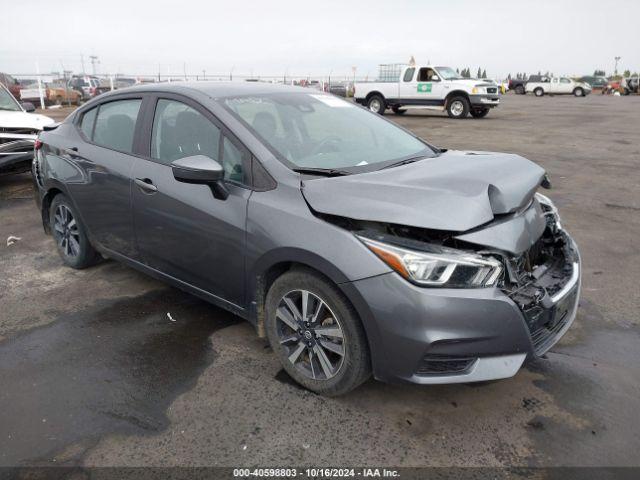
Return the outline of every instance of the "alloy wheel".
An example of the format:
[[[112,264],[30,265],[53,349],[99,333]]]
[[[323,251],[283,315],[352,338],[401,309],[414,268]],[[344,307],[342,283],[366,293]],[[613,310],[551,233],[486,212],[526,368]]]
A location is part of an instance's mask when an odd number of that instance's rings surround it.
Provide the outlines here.
[[[370,101],[369,108],[372,112],[377,113],[380,109],[381,105],[379,100],[378,99],[374,99]]]
[[[339,320],[326,303],[318,296],[308,290],[293,290],[283,296],[278,305],[276,312],[276,327],[279,343],[285,351],[289,362],[300,372],[308,378],[315,380],[327,380],[337,375],[343,365],[345,356],[345,335]]]
[[[451,107],[451,111],[454,116],[461,116],[464,110],[464,105],[461,100],[457,100],[452,103]]]
[[[59,205],[55,211],[54,220],[54,233],[56,241],[61,248],[63,253],[69,257],[77,257],[80,253],[80,235],[76,221],[68,207],[64,205]]]

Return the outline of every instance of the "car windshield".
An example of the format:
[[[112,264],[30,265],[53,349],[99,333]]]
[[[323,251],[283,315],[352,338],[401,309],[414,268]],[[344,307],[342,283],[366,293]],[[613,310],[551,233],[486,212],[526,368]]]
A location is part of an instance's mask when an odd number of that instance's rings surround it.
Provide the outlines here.
[[[449,67],[436,67],[437,72],[439,73],[442,79],[447,80],[451,80],[460,79],[462,78],[456,71]]]
[[[0,86],[0,110],[7,111],[22,111],[21,107],[11,94],[4,88]]]
[[[390,122],[351,103],[328,94],[294,93],[278,93],[252,96],[230,97],[221,100],[226,107],[271,148],[277,156],[292,168],[336,169],[347,170],[351,173],[374,170],[405,159],[420,157],[432,157],[436,154],[427,144]]]

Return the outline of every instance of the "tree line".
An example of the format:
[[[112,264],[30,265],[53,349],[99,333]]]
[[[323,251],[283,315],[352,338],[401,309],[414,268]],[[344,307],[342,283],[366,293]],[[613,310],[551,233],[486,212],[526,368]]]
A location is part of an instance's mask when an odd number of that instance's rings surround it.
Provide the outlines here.
[[[463,78],[472,78],[470,69],[468,67],[461,70],[457,67],[456,71],[458,75]],[[474,78],[482,79],[486,79],[487,78],[487,74],[486,69],[483,69],[479,67],[476,75]]]

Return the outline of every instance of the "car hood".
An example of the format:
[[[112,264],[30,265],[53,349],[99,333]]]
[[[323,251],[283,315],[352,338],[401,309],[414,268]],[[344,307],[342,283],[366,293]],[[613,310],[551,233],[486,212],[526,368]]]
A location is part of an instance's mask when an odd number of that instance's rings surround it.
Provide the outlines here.
[[[46,116],[37,114],[22,112],[24,111],[8,111],[0,110],[0,127],[11,128],[25,128],[41,130],[46,125],[54,123],[54,120]]]
[[[317,212],[360,220],[381,222],[432,229],[463,232],[492,221],[496,215],[517,211],[528,204],[544,177],[545,170],[519,155],[485,152],[447,151],[436,157],[422,160],[405,165],[367,173],[338,177],[318,178],[302,182],[302,192],[310,207]]]

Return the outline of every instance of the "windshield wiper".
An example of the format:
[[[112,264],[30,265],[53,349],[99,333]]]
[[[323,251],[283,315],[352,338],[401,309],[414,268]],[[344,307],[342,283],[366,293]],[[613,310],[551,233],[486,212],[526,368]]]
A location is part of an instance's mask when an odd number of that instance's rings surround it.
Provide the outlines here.
[[[430,158],[424,155],[420,155],[420,156],[413,157],[395,162],[385,166],[379,170],[391,168],[408,164],[413,163],[420,160],[428,158]]]
[[[335,169],[330,169],[310,167],[297,167],[292,170],[299,173],[308,174],[314,174],[328,176],[342,176],[349,175],[353,173],[345,170]]]

